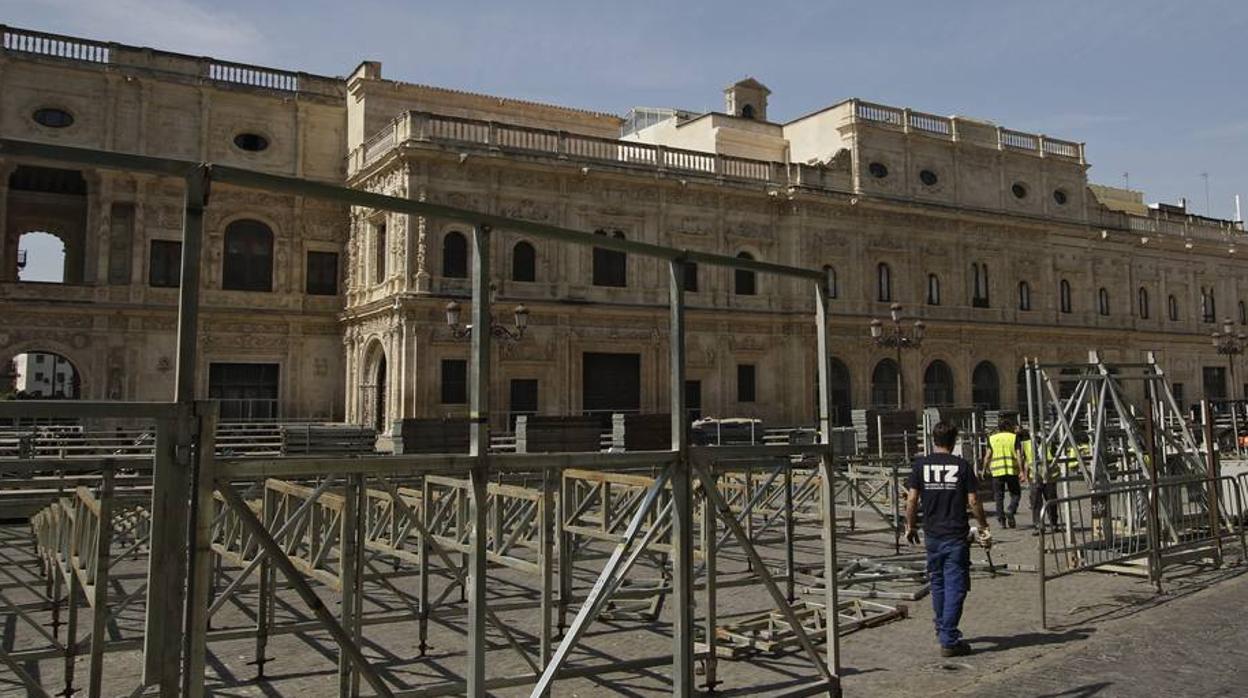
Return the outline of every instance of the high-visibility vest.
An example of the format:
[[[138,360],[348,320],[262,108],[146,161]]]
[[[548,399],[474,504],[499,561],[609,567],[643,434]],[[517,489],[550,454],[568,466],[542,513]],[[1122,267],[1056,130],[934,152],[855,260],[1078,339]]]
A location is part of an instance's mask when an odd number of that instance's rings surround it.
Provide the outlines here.
[[[989,436],[989,446],[992,453],[989,465],[990,472],[993,477],[998,477],[1006,475],[1016,475],[1018,471],[1018,462],[1015,450],[1017,439],[1016,434],[1009,432],[999,432]]]

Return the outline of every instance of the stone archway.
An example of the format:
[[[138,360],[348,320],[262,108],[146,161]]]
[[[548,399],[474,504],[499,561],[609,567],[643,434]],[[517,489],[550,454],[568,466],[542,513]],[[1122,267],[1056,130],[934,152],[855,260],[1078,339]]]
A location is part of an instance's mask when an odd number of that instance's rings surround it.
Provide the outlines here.
[[[0,393],[8,393],[10,388],[14,398],[21,399],[53,400],[58,399],[80,399],[83,395],[82,374],[75,363],[67,356],[57,351],[41,348],[35,348],[21,351],[4,360],[0,373],[3,377],[3,382],[0,386]]]

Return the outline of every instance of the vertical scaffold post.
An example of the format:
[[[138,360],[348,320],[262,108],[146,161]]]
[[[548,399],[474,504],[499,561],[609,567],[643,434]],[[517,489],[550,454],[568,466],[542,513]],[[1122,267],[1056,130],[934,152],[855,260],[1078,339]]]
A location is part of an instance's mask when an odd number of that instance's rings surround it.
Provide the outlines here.
[[[831,448],[831,412],[832,406],[828,319],[830,291],[832,287],[830,268],[823,281],[815,285],[817,345],[817,366],[819,385],[819,436],[822,449],[820,458],[822,474],[824,583],[825,589],[827,665],[834,685],[829,686],[829,696],[841,696],[840,678],[841,674],[838,611],[836,521],[835,482],[835,470]]]
[[[472,287],[472,322],[470,373],[470,455],[476,459],[470,473],[471,490],[469,506],[468,615],[468,651],[467,696],[486,696],[486,641],[487,509],[489,426],[489,394],[491,322],[489,280],[490,228],[484,225],[476,225],[473,234],[474,249]]]
[[[1214,433],[1213,413],[1210,402],[1206,399],[1201,402],[1205,443],[1207,444],[1206,454],[1207,482],[1207,511],[1210,528],[1211,541],[1214,551],[1215,566],[1221,566],[1223,559],[1220,531],[1221,527],[1221,519],[1219,513],[1218,477],[1220,473],[1219,453]],[[1232,435],[1238,443],[1237,429]],[[1234,405],[1232,401],[1231,406],[1233,415]]]
[[[684,275],[686,268],[684,260],[676,259],[669,262],[670,310],[670,382],[671,446],[676,455],[672,480],[673,596],[674,607],[672,680],[674,696],[691,696],[695,694],[694,683],[693,510],[692,483],[692,467],[688,457],[688,433],[685,421],[685,337],[684,314]]]
[[[90,561],[92,600],[92,622],[89,673],[89,696],[93,698],[102,695],[103,659],[106,637],[105,626],[109,580],[109,570],[111,563],[110,549],[112,540],[112,517],[114,493],[114,468],[110,465],[104,468],[98,499],[98,525],[94,547],[94,559]]]

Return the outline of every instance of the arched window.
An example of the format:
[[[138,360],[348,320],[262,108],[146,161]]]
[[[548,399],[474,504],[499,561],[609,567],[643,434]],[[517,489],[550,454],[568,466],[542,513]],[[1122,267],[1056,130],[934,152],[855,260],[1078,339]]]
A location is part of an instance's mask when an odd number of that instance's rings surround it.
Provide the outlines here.
[[[597,247],[593,247],[593,258],[592,281],[594,286],[627,287],[627,257],[625,252]],[[623,231],[615,230],[610,236],[616,239],[626,239]],[[599,229],[595,231],[595,235],[608,236],[605,230]]]
[[[828,297],[834,299],[839,297],[839,284],[837,274],[835,268],[826,264],[823,268],[827,280],[828,288]]]
[[[272,291],[273,253],[273,234],[268,226],[258,221],[245,219],[232,222],[226,227],[222,285],[222,289],[267,292]]]
[[[888,264],[884,263],[880,263],[877,268],[877,300],[883,302],[891,302],[893,298],[892,292],[891,275],[891,270]]]
[[[927,304],[936,306],[941,304],[940,284],[939,277],[935,274],[929,274],[927,284]]]
[[[461,233],[457,231],[450,231],[444,237],[442,247],[442,276],[449,278],[469,278],[468,248],[467,238]]]
[[[741,117],[748,119],[755,119],[755,111],[753,105],[747,104],[742,107],[741,112]]]
[[[1059,292],[1060,313],[1072,313],[1071,294],[1071,287],[1067,280],[1063,279],[1060,281]]]
[[[1030,311],[1032,307],[1031,300],[1030,285],[1025,281],[1020,281],[1018,288],[1018,309],[1021,311]]]
[[[1216,308],[1213,290],[1202,286],[1200,290],[1201,294],[1201,301],[1202,321],[1206,323],[1212,323],[1216,322]]]
[[[999,374],[995,366],[990,362],[984,360],[975,367],[972,377],[972,401],[975,407],[991,410],[999,410],[1001,406]]]
[[[852,403],[850,374],[846,365],[839,359],[832,357],[829,361],[829,375],[831,398],[831,420],[835,426],[852,426]],[[818,383],[816,382],[816,407],[815,411],[818,415]]]
[[[1245,302],[1242,300],[1238,302],[1239,322],[1242,325],[1248,325],[1248,307],[1246,307]]]
[[[972,303],[973,307],[982,308],[986,308],[990,306],[989,297],[989,288],[988,273],[986,264],[980,263],[973,263],[973,292]]]
[[[948,406],[954,404],[954,382],[952,370],[946,363],[940,360],[935,360],[930,363],[925,371],[923,388],[924,406]]]
[[[1098,289],[1098,313],[1103,316],[1108,316],[1110,313],[1110,306],[1109,295],[1107,289],[1103,287]]]
[[[1149,301],[1149,295],[1147,289],[1143,287],[1139,288],[1137,296],[1138,314],[1141,319],[1148,319],[1150,314]]]
[[[734,292],[738,295],[756,295],[756,276],[753,271],[742,269],[734,269]],[[737,259],[748,260],[752,260],[755,258],[748,252],[743,251],[737,254]]]
[[[1167,297],[1167,304],[1168,316],[1170,321],[1179,321],[1179,306],[1176,297],[1172,294]]]
[[[534,246],[526,241],[520,241],[514,245],[512,253],[512,280],[522,282],[536,282],[536,252]]]
[[[871,384],[871,404],[873,408],[890,410],[899,408],[898,381],[899,374],[897,364],[891,359],[883,359],[875,367],[872,373]]]

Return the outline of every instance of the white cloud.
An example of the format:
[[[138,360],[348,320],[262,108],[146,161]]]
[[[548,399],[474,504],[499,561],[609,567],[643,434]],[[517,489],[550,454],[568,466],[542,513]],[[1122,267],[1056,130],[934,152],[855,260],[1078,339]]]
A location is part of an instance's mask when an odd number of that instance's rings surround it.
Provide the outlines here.
[[[33,29],[62,33],[197,55],[205,55],[241,61],[261,61],[268,57],[267,42],[255,25],[231,13],[203,6],[190,0],[27,0],[23,2],[1,2],[11,24]]]

